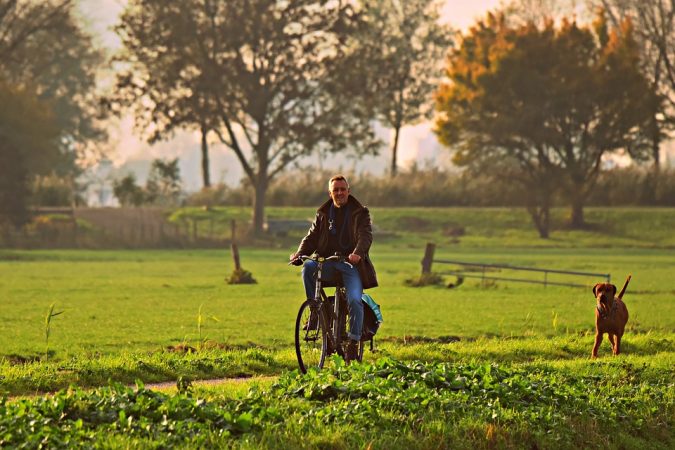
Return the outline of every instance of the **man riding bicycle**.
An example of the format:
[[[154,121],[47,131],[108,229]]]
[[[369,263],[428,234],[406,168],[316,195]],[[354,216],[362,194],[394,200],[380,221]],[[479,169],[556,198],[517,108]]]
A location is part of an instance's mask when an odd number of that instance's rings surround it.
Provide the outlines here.
[[[327,257],[337,254],[346,256],[345,261],[325,261],[322,278],[333,279],[338,271],[341,274],[347,297],[350,329],[346,357],[347,362],[357,359],[359,342],[361,337],[363,318],[362,290],[378,286],[375,270],[368,254],[372,241],[372,228],[369,210],[350,194],[349,184],[343,175],[335,175],[329,181],[328,186],[330,199],[318,208],[315,218],[307,234],[302,240],[296,252],[290,255],[290,260],[300,265],[299,255],[309,255],[316,252],[320,256]],[[306,259],[302,272],[307,299],[314,298],[315,279],[317,268],[317,262]]]

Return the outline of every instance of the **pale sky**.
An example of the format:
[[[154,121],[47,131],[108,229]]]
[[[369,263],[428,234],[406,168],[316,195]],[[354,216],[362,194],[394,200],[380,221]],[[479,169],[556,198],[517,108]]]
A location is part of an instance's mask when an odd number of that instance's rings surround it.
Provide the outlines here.
[[[455,28],[462,30],[466,29],[478,18],[484,16],[486,12],[494,9],[500,5],[501,0],[447,0],[442,9],[442,14],[443,20]]]
[[[123,173],[134,170],[139,182],[143,183],[147,174],[150,160],[157,158],[180,158],[180,168],[185,188],[190,191],[201,189],[200,154],[200,135],[180,130],[171,141],[163,142],[150,146],[134,134],[132,117],[125,117],[119,123],[109,126],[110,142],[109,156],[116,168],[122,166]],[[400,167],[408,167],[412,164],[443,166],[449,161],[449,153],[439,145],[428,122],[415,126],[404,127],[401,132],[398,163]],[[119,48],[119,40],[111,29],[128,0],[79,0],[80,12],[101,45],[113,51]],[[441,10],[442,21],[463,32],[480,17],[509,1],[501,0],[446,0]],[[211,178],[213,182],[225,182],[236,185],[242,176],[242,170],[232,151],[215,142],[210,146],[211,168]],[[378,157],[368,158],[356,162],[342,158],[332,158],[321,161],[313,158],[306,162],[323,167],[334,167],[336,171],[356,168],[378,174],[390,166],[390,151],[387,143]],[[675,155],[675,140],[666,153]],[[387,130],[379,133],[382,139],[387,139]],[[573,0],[559,0],[577,5],[581,3]]]
[[[126,3],[126,0],[79,0],[80,8],[84,16],[90,21],[93,28],[96,32],[106,36],[103,41],[109,46],[117,46],[117,40],[113,33],[107,29],[116,22],[118,15]],[[463,30],[467,28],[477,17],[483,16],[486,12],[499,6],[502,0],[446,0],[442,10],[442,20],[455,28]]]
[[[180,158],[180,168],[185,188],[190,191],[201,189],[200,154],[200,137],[198,133],[178,131],[174,139],[151,146],[134,134],[132,117],[126,117],[109,127],[110,141],[108,154],[115,167],[122,167],[124,172],[134,171],[141,184],[145,181],[150,161],[156,158]],[[449,153],[439,145],[432,132],[430,122],[419,125],[404,127],[401,132],[398,163],[399,167],[407,167],[415,162],[420,165],[443,165],[449,161]],[[80,11],[83,18],[95,35],[98,43],[112,51],[120,47],[118,38],[111,29],[128,0],[79,0]],[[441,11],[442,21],[463,32],[480,17],[509,1],[499,0],[446,0]],[[211,178],[213,182],[225,182],[236,185],[242,176],[242,170],[232,151],[216,142],[210,144]],[[337,170],[348,170],[356,167],[374,174],[381,173],[390,166],[390,147],[386,143],[379,157],[365,158],[357,162],[340,158],[331,158],[321,161],[313,159],[306,162],[315,165],[319,162],[324,167],[333,167]],[[388,138],[386,130],[378,133],[384,141]],[[675,142],[672,142],[668,153],[675,152]]]
[[[181,170],[188,189],[193,190],[200,188],[199,155],[200,136],[195,133],[179,132],[172,141],[160,143],[151,147],[136,136],[132,131],[133,121],[131,117],[126,117],[110,129],[112,151],[110,157],[116,166],[140,160],[149,160],[159,157],[168,158],[181,157]],[[111,29],[127,0],[79,0],[80,10],[85,21],[94,33],[99,43],[112,50],[119,48],[119,40]],[[438,154],[442,152],[431,131],[430,124],[426,123],[421,125],[405,127],[402,131],[399,149],[399,165],[404,167],[415,161],[422,163],[426,160],[436,160]],[[464,30],[478,18],[483,16],[486,12],[499,6],[501,0],[447,0],[442,8],[442,20],[456,29]],[[241,170],[231,151],[219,145],[212,145],[212,179],[216,181],[225,180],[229,183],[236,183],[241,176]],[[366,167],[374,173],[389,165],[390,152],[387,145],[379,158],[360,162],[360,168]],[[137,173],[137,177],[142,180],[145,174]],[[333,163],[327,160],[326,165]]]

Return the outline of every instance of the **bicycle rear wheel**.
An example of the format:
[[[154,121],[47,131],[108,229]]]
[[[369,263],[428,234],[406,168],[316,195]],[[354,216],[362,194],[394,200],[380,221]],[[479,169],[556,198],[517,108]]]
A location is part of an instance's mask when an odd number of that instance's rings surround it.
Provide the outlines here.
[[[316,302],[307,299],[301,306],[297,316],[295,330],[295,348],[300,369],[304,374],[312,367],[320,369],[323,367],[325,361],[327,345],[327,337],[323,329],[319,315],[319,311],[312,305]]]
[[[365,346],[365,342],[363,341],[359,341],[358,346],[357,360],[360,364],[363,360],[363,358]]]

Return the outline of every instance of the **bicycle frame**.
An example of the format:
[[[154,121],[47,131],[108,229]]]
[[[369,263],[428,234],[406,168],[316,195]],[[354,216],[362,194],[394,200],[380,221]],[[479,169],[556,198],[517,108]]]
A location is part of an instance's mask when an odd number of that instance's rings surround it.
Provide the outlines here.
[[[288,263],[296,266],[299,261],[313,260],[317,263],[316,267],[314,297],[304,301],[300,307],[295,324],[295,349],[301,371],[305,373],[312,367],[322,369],[327,356],[334,353],[347,360],[346,352],[351,342],[348,338],[347,329],[347,317],[349,309],[346,290],[342,282],[336,283],[335,303],[330,307],[326,306],[329,302],[329,298],[324,290],[324,284],[333,285],[332,280],[323,280],[323,266],[326,261],[341,261],[353,268],[351,264],[342,257],[337,255],[326,258],[319,256],[308,256],[302,255]],[[349,356],[348,364],[353,359],[360,362],[363,357],[364,342],[359,341],[357,357]]]
[[[323,265],[326,261],[338,261],[344,258],[336,255],[326,258],[318,256],[313,258],[304,255],[299,257],[303,260],[310,259],[316,261],[318,265],[316,276],[314,300],[322,327],[326,332],[331,346],[342,356],[343,352],[339,341],[340,323],[340,314],[341,300],[344,295],[344,286],[340,285],[336,286],[335,301],[333,307],[332,315],[330,322],[328,319],[325,306],[327,302],[327,297],[323,289],[323,281],[322,279]],[[351,265],[348,261],[343,261],[347,264]]]

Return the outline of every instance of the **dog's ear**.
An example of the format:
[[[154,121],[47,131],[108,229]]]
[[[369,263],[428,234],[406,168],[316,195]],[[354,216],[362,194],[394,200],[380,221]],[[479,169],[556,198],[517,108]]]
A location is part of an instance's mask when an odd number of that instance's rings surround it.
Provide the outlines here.
[[[616,297],[617,290],[616,286],[612,284],[611,286],[613,290],[612,298]]]
[[[597,288],[601,285],[601,283],[597,283],[593,288],[592,290],[595,298],[596,296],[597,298],[597,294],[596,292]]]

